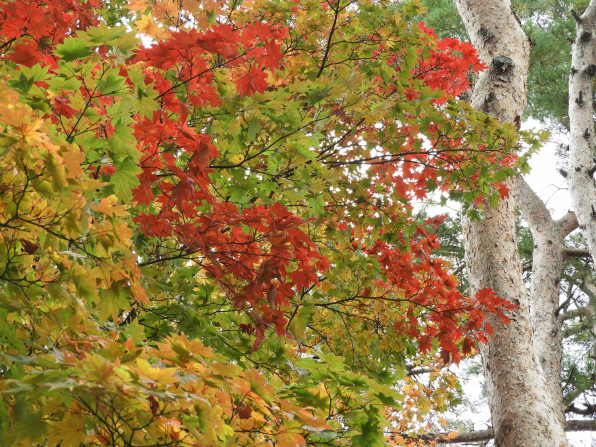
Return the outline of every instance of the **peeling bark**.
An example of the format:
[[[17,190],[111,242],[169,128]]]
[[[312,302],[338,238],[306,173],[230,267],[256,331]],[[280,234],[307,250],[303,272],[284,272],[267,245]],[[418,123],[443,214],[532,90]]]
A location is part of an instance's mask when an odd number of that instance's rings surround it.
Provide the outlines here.
[[[596,0],[592,0],[584,13],[580,17],[575,13],[577,34],[572,49],[572,67],[569,79],[569,98],[570,142],[568,174],[567,179],[573,206],[587,242],[592,258],[596,261],[596,190],[594,182],[594,174],[596,170],[596,163],[594,149],[594,130],[593,85],[596,74]]]
[[[472,293],[483,287],[490,287],[500,296],[518,304],[518,308],[508,314],[512,323],[505,325],[492,315],[489,320],[494,329],[494,336],[482,351],[483,363],[495,442],[497,447],[515,447],[540,445],[558,447],[566,445],[562,404],[556,397],[561,393],[548,385],[541,367],[542,359],[535,348],[554,343],[547,335],[535,344],[533,338],[534,331],[533,322],[541,315],[550,311],[546,309],[535,308],[535,317],[531,318],[529,301],[523,284],[521,268],[515,237],[515,202],[512,194],[498,205],[498,209],[485,208],[485,218],[480,222],[464,221],[464,243]],[[510,0],[456,0],[458,9],[473,43],[482,58],[491,68],[480,75],[473,92],[472,106],[503,122],[516,122],[522,114],[525,105],[530,43],[512,11]],[[560,353],[554,353],[552,357],[545,357],[545,365],[560,361]],[[553,315],[546,324],[557,322]],[[562,247],[558,247],[562,263]],[[547,293],[553,292],[549,284]]]

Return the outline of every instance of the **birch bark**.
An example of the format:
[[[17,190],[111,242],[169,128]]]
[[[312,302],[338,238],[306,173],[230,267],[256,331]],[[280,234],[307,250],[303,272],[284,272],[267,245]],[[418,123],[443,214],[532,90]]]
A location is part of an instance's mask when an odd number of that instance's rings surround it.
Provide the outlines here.
[[[579,223],[585,236],[592,259],[596,260],[596,190],[594,182],[594,174],[596,162],[594,148],[594,123],[593,90],[594,78],[596,74],[596,1],[592,0],[583,14],[579,17],[575,13],[576,23],[576,38],[572,48],[572,67],[569,79],[569,108],[570,130],[569,171],[567,179],[573,206]]]

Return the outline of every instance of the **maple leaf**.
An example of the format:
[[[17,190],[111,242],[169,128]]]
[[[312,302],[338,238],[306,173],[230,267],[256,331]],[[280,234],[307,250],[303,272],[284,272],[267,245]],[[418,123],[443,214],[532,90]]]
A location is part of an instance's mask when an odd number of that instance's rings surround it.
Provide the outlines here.
[[[472,300],[461,295],[445,261],[435,258],[440,243],[434,232],[442,218],[416,219],[410,199],[456,191],[472,202],[480,189],[497,184],[493,171],[516,164],[499,124],[484,122],[465,107],[438,107],[468,87],[467,72],[482,68],[471,46],[451,39],[437,40],[435,34],[386,9],[382,1],[367,8],[345,8],[342,13],[341,44],[332,43],[323,57],[320,44],[329,40],[335,10],[324,1],[307,7],[299,2],[252,3],[230,10],[223,1],[134,1],[125,7],[137,12],[132,16],[115,3],[17,0],[0,6],[0,31],[12,41],[5,48],[4,86],[0,84],[0,131],[7,143],[0,166],[0,220],[16,226],[3,233],[3,249],[16,253],[0,287],[11,292],[0,296],[0,307],[8,312],[0,323],[10,353],[27,353],[12,381],[46,424],[32,440],[8,418],[2,429],[7,442],[58,442],[62,434],[73,444],[110,444],[110,432],[136,444],[253,444],[264,439],[282,446],[334,441],[338,434],[327,422],[329,408],[342,408],[342,438],[381,443],[385,436],[377,412],[394,401],[391,385],[406,376],[405,363],[454,362],[473,350],[471,341],[487,342],[486,312],[493,312],[504,321],[511,304],[484,290]],[[93,14],[99,6],[124,24],[115,28]],[[132,32],[135,26],[155,36],[150,45],[143,45]],[[43,348],[49,339],[61,341],[50,363]],[[127,420],[114,431],[104,421]],[[363,45],[362,29],[376,29]],[[419,409],[427,411],[432,401],[425,398]],[[45,390],[57,388],[68,391],[57,396]],[[62,433],[70,421],[77,433]],[[9,387],[3,395],[11,402],[15,399]]]
[[[407,197],[409,188],[407,183],[405,182],[401,176],[397,176],[393,178],[394,187],[397,194],[401,197]]]
[[[141,204],[147,204],[151,203],[154,199],[154,195],[151,186],[151,184],[145,181],[141,180],[140,185],[132,190],[133,194],[133,199],[136,203]]]
[[[484,305],[495,299],[496,295],[494,291],[490,288],[485,287],[483,288],[482,288],[477,291],[475,296],[479,303],[483,304]]]
[[[280,62],[283,58],[283,55],[280,49],[281,45],[273,40],[265,41],[265,46],[266,54],[258,57],[257,58],[258,63],[264,67],[272,70],[280,68]]]
[[[11,55],[4,57],[8,60],[10,60],[18,64],[21,64],[30,67],[41,61],[43,57],[42,53],[40,52],[38,44],[33,40],[29,39],[22,43],[15,44],[14,51]]]
[[[250,70],[243,76],[236,81],[237,85],[237,92],[242,96],[251,96],[255,92],[263,92],[268,85],[266,81],[267,75],[264,71],[254,68]]]

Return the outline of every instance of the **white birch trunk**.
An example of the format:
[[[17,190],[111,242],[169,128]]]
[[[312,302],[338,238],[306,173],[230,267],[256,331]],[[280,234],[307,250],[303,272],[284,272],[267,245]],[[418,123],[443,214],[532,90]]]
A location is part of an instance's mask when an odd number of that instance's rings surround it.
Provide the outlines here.
[[[569,170],[567,179],[574,210],[581,228],[586,239],[591,256],[596,261],[596,189],[594,183],[594,168],[595,164],[594,137],[593,85],[596,72],[596,1],[592,0],[586,10],[580,17],[576,17],[576,26],[577,32],[575,42],[572,49],[572,67],[569,79],[569,108],[570,130]]]
[[[533,340],[533,327],[530,315],[528,298],[523,284],[520,263],[515,238],[515,203],[512,195],[502,201],[496,210],[487,207],[483,222],[464,222],[464,243],[472,293],[483,287],[490,287],[500,296],[520,305],[517,309],[509,313],[512,323],[505,325],[492,316],[490,322],[494,329],[494,336],[483,350],[483,362],[495,441],[498,447],[546,446],[559,447],[567,445],[558,402],[553,402],[539,363]],[[482,58],[491,68],[480,75],[473,93],[472,105],[503,122],[513,122],[521,117],[526,99],[526,84],[529,56],[529,41],[511,10],[511,3],[507,0],[455,0],[472,41]]]

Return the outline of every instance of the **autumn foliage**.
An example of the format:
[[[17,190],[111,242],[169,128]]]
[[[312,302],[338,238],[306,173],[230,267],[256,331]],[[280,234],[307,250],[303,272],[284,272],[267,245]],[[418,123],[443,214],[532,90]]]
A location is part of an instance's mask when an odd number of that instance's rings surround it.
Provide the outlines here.
[[[473,72],[484,69],[469,45],[452,39],[440,40],[418,20],[418,3],[322,1],[80,2],[73,0],[15,0],[0,4],[0,153],[0,444],[61,446],[230,445],[385,445],[389,425],[405,433],[419,428],[411,417],[446,408],[457,387],[450,373],[439,373],[440,366],[458,361],[491,333],[484,312],[496,312],[505,320],[510,304],[485,288],[476,298],[461,294],[447,262],[435,256],[440,244],[435,232],[445,216],[424,217],[418,203],[432,197],[492,205],[507,191],[494,186],[516,172],[516,132],[474,111],[456,98],[468,90]],[[407,373],[422,365],[437,368],[424,392],[416,394]]]

